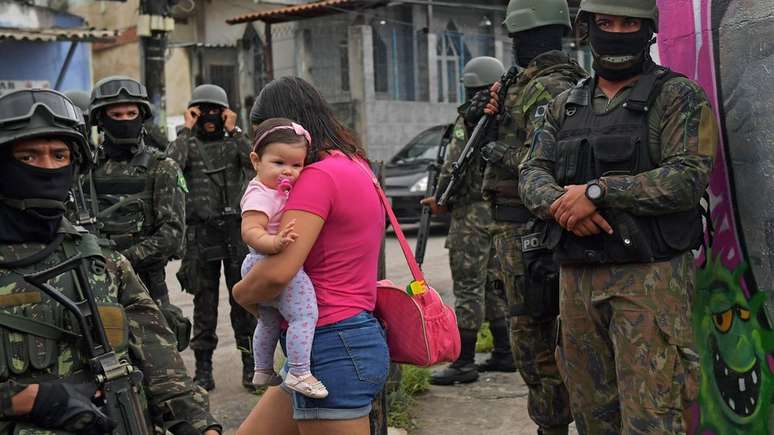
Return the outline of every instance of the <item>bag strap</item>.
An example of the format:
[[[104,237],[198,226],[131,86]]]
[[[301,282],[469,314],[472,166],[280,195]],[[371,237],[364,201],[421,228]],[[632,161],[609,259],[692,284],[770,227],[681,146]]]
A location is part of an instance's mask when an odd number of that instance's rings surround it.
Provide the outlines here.
[[[405,258],[414,280],[410,285],[408,291],[413,294],[419,294],[424,292],[426,284],[424,275],[418,264],[394,213],[390,204],[374,173],[370,169],[365,166],[366,162],[356,157],[356,161],[361,168],[370,177],[397,237]]]

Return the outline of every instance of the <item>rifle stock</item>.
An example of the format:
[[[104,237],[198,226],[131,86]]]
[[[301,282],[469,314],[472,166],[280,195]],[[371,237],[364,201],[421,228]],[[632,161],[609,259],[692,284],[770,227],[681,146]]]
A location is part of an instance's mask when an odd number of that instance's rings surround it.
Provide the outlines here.
[[[472,161],[474,154],[482,144],[485,134],[496,120],[497,114],[485,114],[478,122],[458,159],[453,165],[449,184],[447,185],[438,201],[438,205],[442,207],[446,205],[451,195],[458,189],[459,185]],[[501,86],[498,92],[498,100],[501,111],[508,89],[518,77],[518,67],[512,66],[500,80]]]
[[[117,425],[111,435],[152,435],[152,429],[143,408],[140,395],[143,373],[137,370],[127,361],[118,359],[108,340],[87,275],[89,271],[84,257],[79,254],[49,269],[33,274],[25,275],[24,279],[61,304],[74,315],[80,327],[92,371],[95,383],[102,392],[103,411]],[[48,283],[50,279],[72,271],[81,293],[82,300],[77,302],[69,298]]]

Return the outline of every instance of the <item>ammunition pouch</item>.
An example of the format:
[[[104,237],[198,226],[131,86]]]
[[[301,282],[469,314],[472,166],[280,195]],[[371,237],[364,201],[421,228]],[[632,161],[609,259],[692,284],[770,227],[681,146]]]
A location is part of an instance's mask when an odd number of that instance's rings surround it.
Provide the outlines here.
[[[522,237],[522,258],[525,274],[524,301],[524,312],[511,314],[516,315],[528,315],[536,319],[542,319],[549,320],[555,318],[559,313],[559,266],[553,257],[553,253],[543,245],[543,231],[531,233]]]
[[[164,303],[160,305],[160,309],[170,329],[176,337],[177,343],[177,349],[180,353],[187,348],[190,343],[192,330],[192,324],[191,320],[187,318],[179,307],[170,303]]]
[[[181,262],[181,266],[176,275],[183,291],[195,296],[201,291],[204,284],[202,279],[200,277],[200,260],[194,257],[184,257]]]
[[[492,210],[494,220],[498,222],[507,222],[511,223],[524,224],[530,221],[534,217],[526,207],[516,207],[499,205],[495,204]]]

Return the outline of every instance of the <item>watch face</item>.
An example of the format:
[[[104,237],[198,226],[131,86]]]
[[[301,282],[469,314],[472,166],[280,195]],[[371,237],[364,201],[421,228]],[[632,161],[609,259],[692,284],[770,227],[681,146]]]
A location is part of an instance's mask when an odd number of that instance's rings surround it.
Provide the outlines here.
[[[602,194],[602,190],[600,186],[596,184],[592,184],[587,187],[587,194],[590,200],[597,200],[601,198]]]

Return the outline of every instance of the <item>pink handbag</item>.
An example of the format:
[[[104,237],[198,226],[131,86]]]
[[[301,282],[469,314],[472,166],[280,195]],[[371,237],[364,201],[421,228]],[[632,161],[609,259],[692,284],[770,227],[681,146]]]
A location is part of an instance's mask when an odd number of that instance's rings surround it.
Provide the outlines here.
[[[395,232],[413,277],[414,281],[406,288],[400,288],[388,280],[378,281],[377,286],[377,300],[374,314],[381,322],[385,330],[391,361],[425,367],[440,363],[454,361],[459,357],[461,346],[455,311],[443,302],[439,294],[427,284],[396,218],[389,202],[375,177],[369,169],[375,187]]]

